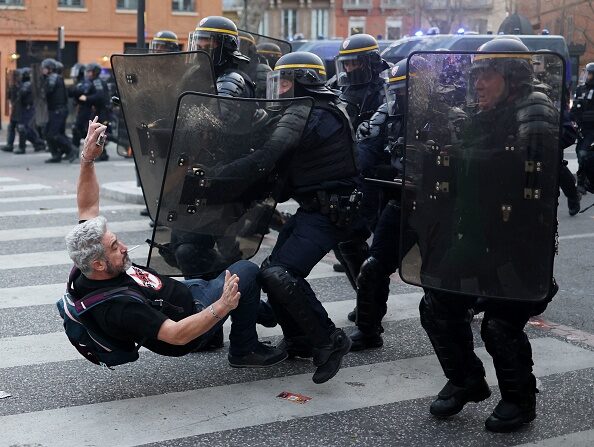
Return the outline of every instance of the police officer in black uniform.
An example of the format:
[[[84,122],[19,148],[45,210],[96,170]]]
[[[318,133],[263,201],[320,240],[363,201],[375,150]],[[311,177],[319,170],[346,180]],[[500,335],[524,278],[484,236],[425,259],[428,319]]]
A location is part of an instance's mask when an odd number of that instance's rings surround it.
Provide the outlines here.
[[[67,102],[67,93],[63,78],[59,73],[60,65],[53,59],[49,58],[43,60],[41,64],[43,79],[43,90],[45,93],[48,110],[48,120],[45,130],[45,138],[52,157],[44,162],[49,163],[59,163],[64,156],[71,161],[75,159],[77,155],[77,148],[75,148],[65,134],[65,125],[68,113]]]
[[[353,344],[350,351],[356,351],[383,346],[381,321],[387,310],[387,302],[389,294],[390,276],[398,267],[399,246],[400,206],[399,188],[393,181],[402,176],[403,139],[405,135],[404,115],[406,96],[407,59],[403,59],[387,70],[386,101],[380,105],[371,118],[360,125],[357,134],[359,159],[367,157],[366,168],[360,172],[364,178],[363,189],[364,194],[362,208],[370,215],[377,214],[372,243],[367,258],[363,263],[356,281],[357,287],[357,308],[348,315],[349,320],[356,322],[357,329],[349,334]],[[386,182],[383,187],[376,180]]]
[[[326,311],[305,279],[313,268],[338,242],[351,239],[359,226],[364,226],[356,216],[357,204],[360,198],[357,190],[358,172],[355,160],[355,146],[348,116],[344,105],[333,91],[325,87],[326,75],[324,64],[318,56],[303,51],[282,55],[269,77],[269,86],[272,91],[267,92],[269,97],[312,96],[315,102],[298,147],[290,163],[284,163],[288,172],[289,183],[286,198],[293,197],[301,206],[282,229],[272,253],[262,265],[259,277],[262,288],[267,294],[285,336],[281,346],[292,356],[312,357],[317,368],[312,380],[316,383],[322,383],[332,378],[339,369],[344,355],[350,350],[351,342],[347,335],[333,324]],[[282,147],[288,143],[280,140],[276,143]],[[290,128],[300,127],[287,123],[282,123]]]
[[[101,70],[101,66],[96,63],[90,63],[85,66],[85,78],[88,83],[88,93],[78,96],[79,106],[79,112],[82,108],[84,114],[88,113],[89,119],[93,116],[98,116],[100,122],[105,124],[109,123],[110,117],[110,108],[109,91],[106,82],[99,77]],[[109,157],[104,146],[102,154],[95,161],[107,161]],[[88,126],[88,118],[84,121]],[[85,133],[86,135],[86,126]]]
[[[45,144],[35,129],[31,126],[35,113],[34,100],[32,91],[31,76],[31,68],[26,67],[21,69],[21,84],[18,93],[19,112],[17,129],[19,133],[19,146],[15,153],[24,153],[27,139],[32,143],[35,152],[45,151]]]
[[[336,77],[337,85],[341,90],[340,99],[346,102],[349,115],[353,128],[357,129],[362,122],[370,118],[384,101],[384,80],[379,74],[390,66],[380,57],[379,46],[375,38],[367,34],[357,34],[346,39],[342,44],[336,59]],[[356,288],[355,281],[362,263],[367,256],[368,247],[365,241],[369,233],[360,235],[362,239],[342,242],[335,253],[352,285]],[[359,148],[358,153],[360,170],[364,171],[371,169],[372,157]],[[373,230],[378,218],[373,212],[369,212],[369,207],[364,205],[364,217],[368,220],[369,229]],[[363,189],[374,189],[364,184]],[[337,264],[335,270],[341,270]]]
[[[471,71],[478,96],[479,111],[471,119],[467,128],[464,148],[484,153],[485,159],[474,158],[466,167],[460,166],[472,183],[458,186],[458,201],[466,201],[467,210],[454,219],[459,235],[455,242],[468,247],[470,254],[483,252],[482,257],[487,256],[481,243],[493,236],[489,258],[496,261],[506,256],[506,244],[519,243],[529,238],[527,232],[539,231],[538,224],[513,229],[504,225],[506,214],[502,206],[483,206],[502,200],[511,200],[508,211],[517,219],[530,218],[537,219],[536,213],[530,213],[539,202],[527,200],[526,191],[515,182],[509,182],[492,191],[484,191],[480,197],[471,185],[477,185],[477,175],[499,175],[503,166],[507,166],[511,172],[525,172],[524,162],[519,162],[522,166],[511,166],[509,162],[523,160],[514,152],[505,152],[505,134],[523,148],[523,141],[538,141],[545,146],[558,131],[558,112],[548,97],[534,90],[531,59],[527,57],[491,57],[487,55],[475,56]],[[480,298],[480,307],[485,311],[480,332],[487,352],[492,356],[501,393],[501,400],[485,423],[487,430],[498,432],[510,432],[536,418],[536,380],[532,370],[533,363],[530,342],[523,329],[530,317],[542,313],[558,289],[552,278],[545,301],[506,301]],[[421,323],[428,335],[448,381],[429,408],[435,417],[446,418],[459,413],[466,403],[486,400],[491,393],[485,378],[485,371],[482,362],[473,351],[473,336],[470,324],[473,315],[469,310],[478,304],[476,297],[426,288],[420,304]],[[508,276],[502,280],[513,282],[511,275],[518,274],[524,281],[539,268],[537,259],[531,264],[526,260],[505,258]],[[529,51],[521,41],[509,38],[498,38],[482,45],[478,51],[491,52]],[[526,156],[537,159],[557,147],[532,147],[528,143]],[[433,251],[421,253],[424,265],[433,256],[441,256]],[[478,225],[490,218],[490,229]],[[443,278],[443,281],[455,282],[456,278]],[[488,209],[492,209],[498,215],[488,215]],[[466,258],[457,257],[458,262],[465,262]],[[482,206],[471,206],[477,200]]]
[[[591,148],[594,143],[594,62],[586,64],[586,79],[585,84],[577,87],[575,92],[571,115],[573,119],[579,127],[579,133],[576,151],[578,159],[579,167],[577,174],[578,189],[583,195],[587,192],[594,192],[594,184],[591,183],[594,178],[594,150]]]
[[[211,55],[214,67],[218,95],[236,97],[255,98],[255,85],[251,77],[240,68],[249,62],[249,58],[239,51],[239,33],[235,24],[229,18],[218,16],[210,16],[202,19],[197,26],[194,32],[190,34],[189,50],[202,50],[207,52]]]
[[[159,53],[176,52],[180,51],[179,41],[177,36],[174,32],[167,30],[161,30],[156,33],[149,44],[149,53]]]
[[[85,76],[85,65],[78,64],[72,68],[71,75],[77,83],[71,87],[68,92],[69,96],[73,98],[76,106],[76,114],[75,121],[72,128],[72,142],[75,147],[79,147],[81,139],[83,139],[87,132],[88,121],[93,118],[92,114],[92,110],[89,104],[86,100],[87,95],[90,93],[92,86],[92,81]],[[85,98],[85,101],[80,100],[81,97]]]
[[[1,150],[7,152],[13,152],[17,126],[18,126],[18,117],[20,114],[20,107],[18,99],[18,94],[22,81],[22,73],[21,69],[17,69],[12,72],[12,81],[7,91],[7,96],[10,102],[11,109],[10,116],[10,121],[7,130],[7,141],[5,146],[3,146]],[[25,153],[19,151],[15,151],[15,153]]]

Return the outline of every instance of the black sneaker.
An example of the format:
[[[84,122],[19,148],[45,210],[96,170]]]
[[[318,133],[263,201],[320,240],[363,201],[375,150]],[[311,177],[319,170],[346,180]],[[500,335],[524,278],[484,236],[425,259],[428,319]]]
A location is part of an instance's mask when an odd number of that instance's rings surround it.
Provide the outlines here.
[[[243,356],[236,356],[228,355],[228,359],[230,366],[237,368],[257,368],[273,366],[283,361],[288,357],[287,352],[276,347],[268,346],[258,341],[258,344],[253,352]]]
[[[343,357],[350,351],[352,342],[342,329],[336,329],[330,337],[332,343],[326,347],[315,349],[313,363],[317,368],[312,378],[314,383],[319,384],[326,382],[335,376],[341,367]]]
[[[490,397],[491,393],[490,389],[484,377],[480,377],[480,379],[472,379],[467,386],[461,387],[454,385],[450,380],[439,393],[437,399],[433,401],[430,407],[430,413],[435,416],[441,418],[446,418],[454,415],[460,412],[466,403],[471,402],[480,402]]]
[[[383,346],[383,339],[379,332],[375,331],[367,333],[362,331],[357,327],[349,336],[352,342],[351,350],[352,352],[365,350],[370,349],[379,348]]]
[[[535,398],[533,395],[530,400],[523,406],[502,400],[498,403],[490,417],[485,422],[486,429],[492,432],[505,433],[513,431],[534,420],[536,416],[535,407]]]

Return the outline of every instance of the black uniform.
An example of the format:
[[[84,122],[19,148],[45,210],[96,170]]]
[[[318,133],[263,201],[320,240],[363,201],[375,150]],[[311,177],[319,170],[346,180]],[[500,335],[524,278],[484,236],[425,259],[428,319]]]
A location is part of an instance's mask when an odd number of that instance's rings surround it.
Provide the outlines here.
[[[59,162],[63,155],[72,160],[76,157],[77,151],[72,145],[70,140],[65,136],[65,126],[68,113],[67,100],[67,93],[62,76],[55,72],[51,72],[44,76],[44,82],[43,89],[45,92],[48,111],[48,120],[45,130],[45,137],[52,156],[47,162]]]
[[[577,174],[578,180],[578,188],[583,194],[587,191],[594,192],[594,151],[592,147],[594,143],[594,76],[594,63],[590,63],[587,67],[591,67],[591,71],[587,71],[589,76],[585,84],[577,87],[575,93],[571,114],[579,128],[579,133],[576,151],[579,165],[579,169]]]

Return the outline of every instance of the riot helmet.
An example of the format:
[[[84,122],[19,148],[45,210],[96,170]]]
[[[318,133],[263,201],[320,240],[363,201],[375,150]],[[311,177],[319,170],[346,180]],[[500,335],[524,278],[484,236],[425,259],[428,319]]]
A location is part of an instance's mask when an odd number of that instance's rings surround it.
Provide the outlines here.
[[[486,110],[494,108],[499,104],[522,95],[533,90],[533,75],[532,58],[530,54],[480,54],[489,52],[496,53],[519,52],[529,52],[528,48],[518,39],[506,38],[498,38],[490,41],[480,46],[478,54],[474,55],[470,71],[471,76],[469,86],[476,94],[479,108]]]
[[[177,35],[173,32],[168,30],[161,30],[156,33],[152,39],[149,45],[149,53],[158,53],[175,52],[180,51],[179,42]]]
[[[84,64],[76,63],[71,67],[70,74],[70,78],[77,81],[77,82],[81,82],[84,78],[85,70],[85,66]]]
[[[343,42],[335,59],[336,66],[337,82],[339,86],[366,84],[376,77],[384,70],[389,68],[388,64],[381,58],[377,41],[373,36],[366,34],[357,34],[348,38]]]
[[[200,50],[209,53],[215,66],[219,66],[223,65],[231,59],[237,59],[246,61],[247,57],[243,56],[239,50],[239,34],[236,26],[230,19],[220,16],[210,16],[202,19],[196,27],[194,32],[190,33],[189,40],[189,51]]]
[[[271,68],[275,67],[278,60],[283,54],[281,48],[276,44],[269,42],[263,42],[256,46],[258,56],[264,61],[265,60]]]
[[[256,41],[252,34],[242,30],[238,30],[239,36],[239,50],[243,55],[248,57],[251,59],[256,57]]]
[[[64,68],[64,64],[61,62],[56,60],[55,63],[56,67],[55,71],[57,74],[62,75],[63,73]]]
[[[279,58],[273,70],[267,76],[267,99],[273,99],[306,96],[313,94],[334,94],[325,85],[327,81],[326,70],[323,62],[320,57],[312,53],[306,52],[289,53]]]
[[[85,66],[85,72],[86,74],[91,73],[90,78],[90,79],[94,79],[98,77],[101,72],[101,67],[99,64],[95,63],[90,63]]]
[[[31,80],[31,73],[32,71],[30,67],[22,67],[24,68],[20,69],[21,79],[22,82],[27,82]]]
[[[41,62],[41,66],[42,70],[46,70],[49,72],[47,73],[52,73],[56,71],[57,67],[56,60],[55,60],[51,58],[46,58]]]
[[[587,64],[585,68],[586,72],[586,84],[594,84],[594,62],[591,62]]]
[[[408,75],[407,73],[408,59],[402,59],[391,67],[383,72],[382,71],[382,76],[385,80],[384,86],[389,115],[399,115],[404,113],[407,93],[406,91],[406,87]]]

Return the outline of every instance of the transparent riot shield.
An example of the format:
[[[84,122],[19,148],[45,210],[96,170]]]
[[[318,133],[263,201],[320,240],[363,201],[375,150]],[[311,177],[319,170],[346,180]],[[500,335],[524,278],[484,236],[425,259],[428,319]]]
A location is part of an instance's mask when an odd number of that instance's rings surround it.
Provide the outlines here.
[[[35,110],[34,121],[34,125],[39,128],[44,128],[47,123],[49,118],[46,97],[46,93],[44,87],[44,82],[40,63],[31,64],[31,85]]]
[[[148,264],[165,275],[192,277],[218,273],[237,260],[248,259],[257,253],[288,175],[287,167],[301,139],[301,135],[314,102],[309,98],[269,101],[223,97],[189,92],[180,96],[167,167],[160,199],[157,219]]]
[[[556,244],[558,179],[561,156],[559,145],[560,117],[555,101],[563,95],[563,60],[558,54],[547,54],[553,61],[540,65],[539,69],[556,71],[547,77],[547,89],[538,89],[534,54],[515,53],[489,54],[422,53],[412,53],[409,59],[408,99],[405,164],[405,178],[411,183],[402,192],[401,255],[400,274],[404,281],[427,288],[468,295],[520,301],[537,301],[545,299],[550,292]]]
[[[200,91],[211,93],[216,91],[211,60],[206,53],[198,51],[173,53],[112,55],[111,62],[119,96],[121,114],[127,129],[127,133],[139,176],[145,201],[151,217],[156,217],[157,203],[166,163],[178,96],[185,91]]]

